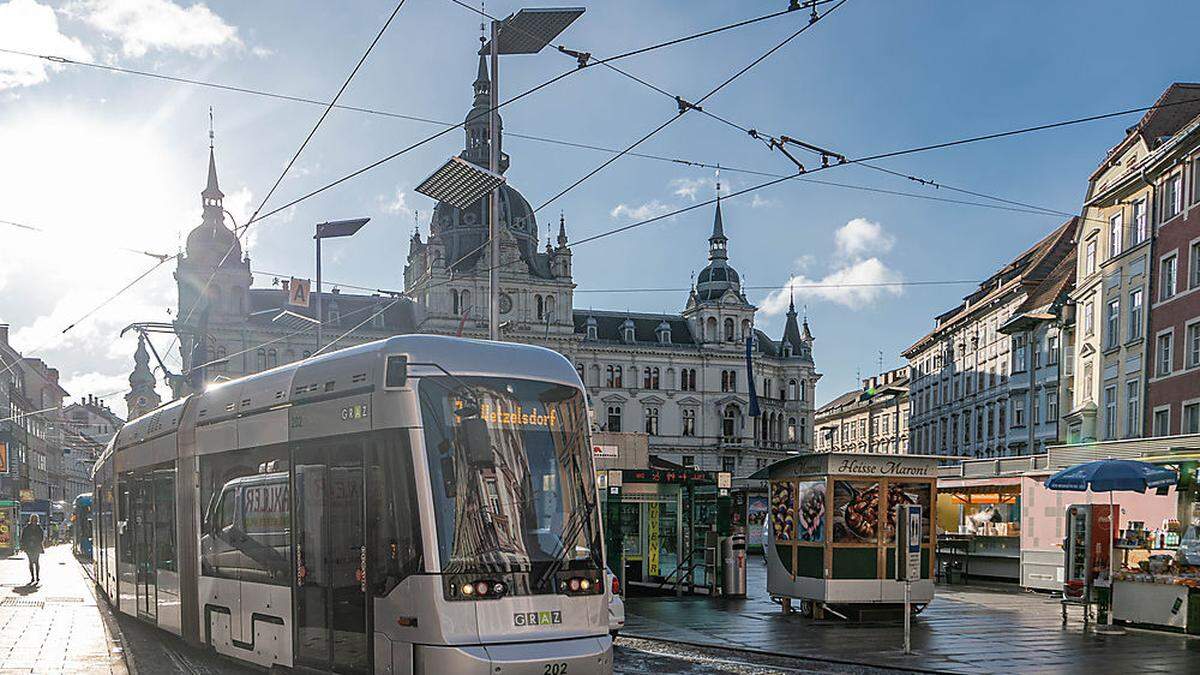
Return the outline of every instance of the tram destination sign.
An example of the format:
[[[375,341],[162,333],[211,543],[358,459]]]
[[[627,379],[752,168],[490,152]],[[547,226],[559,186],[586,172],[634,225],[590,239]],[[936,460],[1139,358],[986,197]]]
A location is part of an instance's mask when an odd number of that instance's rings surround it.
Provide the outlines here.
[[[715,472],[694,470],[648,469],[631,469],[622,471],[623,482],[634,483],[703,483],[714,484],[716,480]]]

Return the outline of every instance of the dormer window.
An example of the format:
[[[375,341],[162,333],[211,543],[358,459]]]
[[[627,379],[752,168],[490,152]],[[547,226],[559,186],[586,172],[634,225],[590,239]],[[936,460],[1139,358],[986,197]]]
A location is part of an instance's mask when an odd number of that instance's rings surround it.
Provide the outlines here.
[[[785,342],[783,345],[783,356],[786,358],[790,358],[793,354],[792,350],[792,346],[790,342]]]
[[[597,340],[597,326],[593,324],[587,326],[587,340]]]
[[[672,340],[670,325],[664,321],[659,326],[657,330],[657,336],[660,344],[671,344]]]
[[[622,328],[622,338],[624,342],[631,343],[635,341],[635,329],[631,326],[626,326]]]

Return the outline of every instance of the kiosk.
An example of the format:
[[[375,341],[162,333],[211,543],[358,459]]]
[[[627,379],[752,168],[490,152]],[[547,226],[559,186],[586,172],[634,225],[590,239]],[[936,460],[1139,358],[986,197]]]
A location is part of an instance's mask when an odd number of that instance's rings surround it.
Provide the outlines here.
[[[933,598],[934,537],[930,522],[931,506],[937,502],[936,465],[945,458],[933,456],[835,453],[797,455],[765,467],[750,477],[769,480],[770,535],[766,551],[768,567],[767,591],[790,612],[792,599],[800,600],[802,613],[820,616],[826,611],[847,618],[852,614],[861,617],[874,606],[893,605],[898,608],[905,600],[905,583],[895,580],[895,507],[907,504],[922,506],[920,579],[911,584],[911,599],[918,611]]]

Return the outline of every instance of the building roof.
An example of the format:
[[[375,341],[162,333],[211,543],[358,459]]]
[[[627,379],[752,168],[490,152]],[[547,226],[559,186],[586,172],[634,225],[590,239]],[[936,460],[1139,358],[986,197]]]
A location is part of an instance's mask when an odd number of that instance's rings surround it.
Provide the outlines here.
[[[660,324],[666,322],[671,330],[671,344],[680,345],[695,346],[697,342],[687,319],[677,314],[653,314],[598,310],[573,310],[575,334],[587,335],[588,318],[594,319],[597,330],[597,341],[623,343],[621,329],[626,320],[631,320],[635,330],[635,343],[648,343],[659,344],[657,331]]]
[[[315,319],[317,294],[314,290],[310,295],[310,304],[308,308],[287,306],[286,292],[281,288],[252,288],[248,290],[249,302],[248,324],[266,327],[279,327],[274,318],[285,309],[296,314]],[[348,328],[358,325],[380,309],[392,302],[392,298],[379,295],[365,295],[323,291],[321,295],[322,310],[327,321],[333,308],[337,308],[341,325]],[[402,300],[383,311],[383,325],[368,323],[363,329],[380,328],[395,333],[414,333],[419,322],[412,301]]]
[[[1094,180],[1110,166],[1135,138],[1142,140],[1150,150],[1156,148],[1162,139],[1173,135],[1200,114],[1200,83],[1175,82],[1169,86],[1135,125],[1128,128],[1122,141],[1111,148],[1106,154],[1105,159],[1092,174],[1090,178]]]
[[[973,292],[964,298],[964,302],[949,311],[937,316],[935,328],[902,352],[907,357],[948,331],[974,316],[978,308],[990,306],[991,302],[1021,287],[1026,287],[1032,294],[1050,276],[1059,270],[1062,259],[1074,253],[1074,236],[1077,225],[1077,218],[1071,218],[990,276]]]

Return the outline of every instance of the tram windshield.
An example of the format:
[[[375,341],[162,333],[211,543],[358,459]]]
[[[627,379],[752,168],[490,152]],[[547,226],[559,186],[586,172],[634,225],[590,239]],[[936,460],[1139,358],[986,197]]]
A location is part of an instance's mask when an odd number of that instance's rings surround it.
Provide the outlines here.
[[[531,592],[545,592],[554,572],[563,569],[599,569],[602,563],[597,495],[586,434],[587,414],[581,391],[560,384],[489,377],[425,377],[419,386],[421,410],[431,478],[442,571],[448,573],[499,572],[528,572]]]

